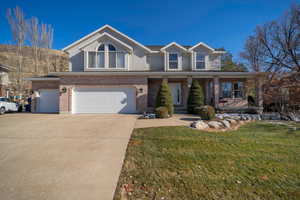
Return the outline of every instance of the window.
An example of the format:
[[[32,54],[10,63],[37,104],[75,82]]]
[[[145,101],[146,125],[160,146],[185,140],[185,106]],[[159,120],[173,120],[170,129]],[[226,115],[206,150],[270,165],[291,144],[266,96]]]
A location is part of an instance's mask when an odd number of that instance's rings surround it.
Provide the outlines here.
[[[88,61],[89,63],[88,62],[89,68],[96,68],[96,52],[89,52],[89,57]]]
[[[118,67],[116,65],[116,50],[114,46],[110,44],[108,45],[109,55],[109,68],[114,68]]]
[[[178,69],[178,54],[176,53],[169,53],[169,69]]]
[[[242,98],[243,96],[243,83],[241,82],[235,82],[233,85],[233,90],[234,98]]]
[[[201,53],[197,52],[196,55],[196,69],[205,69],[205,55]]]
[[[97,51],[89,51],[88,54],[88,68],[110,68],[114,69],[119,68],[125,68],[125,60],[126,52],[118,51],[117,51],[116,47],[111,44],[102,44],[98,47]]]
[[[221,85],[221,92],[222,98],[243,98],[243,82],[222,82]]]
[[[224,82],[221,84],[222,92],[221,94],[223,98],[232,98],[232,83],[230,82]]]

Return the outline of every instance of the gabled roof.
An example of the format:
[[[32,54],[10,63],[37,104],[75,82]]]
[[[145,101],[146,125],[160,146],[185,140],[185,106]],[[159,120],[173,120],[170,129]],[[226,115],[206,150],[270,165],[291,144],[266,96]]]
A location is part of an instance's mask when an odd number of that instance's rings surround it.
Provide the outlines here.
[[[101,38],[103,37],[107,37],[119,44],[127,49],[131,51],[133,50],[133,48],[125,43],[119,40],[108,33],[105,33],[107,32],[101,34],[95,38],[96,40]],[[95,41],[91,41],[90,43],[83,45],[85,46],[80,47],[80,49],[81,49],[87,46],[93,42]]]
[[[159,50],[165,46],[166,45],[144,45],[153,51],[161,51]],[[188,49],[192,46],[190,45],[180,45],[183,47],[187,49]]]
[[[109,25],[105,25],[100,28],[85,36],[69,45],[62,49],[64,51],[65,51],[76,45],[82,41],[96,34],[106,28],[108,28],[113,31],[124,37],[132,42],[138,46],[149,52],[152,52],[151,49],[150,49],[138,42],[124,34],[120,32],[116,29],[112,27]]]
[[[202,42],[199,42],[199,43],[195,45],[190,48],[189,47],[189,51],[191,51],[200,46],[202,46],[206,48],[207,49],[212,50],[210,51],[214,51],[216,50],[206,44]]]
[[[170,43],[159,50],[164,51],[169,47],[172,46],[175,46],[183,50],[183,51],[187,51],[187,49],[180,45],[175,42],[172,42]]]

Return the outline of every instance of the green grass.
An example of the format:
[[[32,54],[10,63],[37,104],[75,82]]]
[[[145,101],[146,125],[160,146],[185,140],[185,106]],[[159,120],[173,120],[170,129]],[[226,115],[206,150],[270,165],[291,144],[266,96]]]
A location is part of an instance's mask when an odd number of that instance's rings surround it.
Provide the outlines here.
[[[125,160],[114,199],[120,199],[120,189],[122,185],[128,184],[132,191],[128,199],[171,199],[189,199],[193,200],[204,199],[236,199],[240,200],[253,199],[300,199],[300,131],[289,131],[285,125],[273,125],[260,122],[247,124],[236,131],[212,133],[200,131],[184,127],[168,127],[135,129],[128,146]]]

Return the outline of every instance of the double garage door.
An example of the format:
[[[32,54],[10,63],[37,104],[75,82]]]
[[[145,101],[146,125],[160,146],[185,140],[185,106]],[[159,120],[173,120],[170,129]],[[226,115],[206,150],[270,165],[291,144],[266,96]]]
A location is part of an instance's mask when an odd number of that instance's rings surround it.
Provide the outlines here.
[[[131,88],[74,88],[72,96],[72,113],[119,113],[136,113],[135,89]]]
[[[135,90],[132,88],[75,88],[72,93],[72,113],[76,114],[79,113],[136,113],[136,105]],[[59,112],[59,90],[39,90],[39,97],[37,107],[37,112],[46,113],[55,113]]]

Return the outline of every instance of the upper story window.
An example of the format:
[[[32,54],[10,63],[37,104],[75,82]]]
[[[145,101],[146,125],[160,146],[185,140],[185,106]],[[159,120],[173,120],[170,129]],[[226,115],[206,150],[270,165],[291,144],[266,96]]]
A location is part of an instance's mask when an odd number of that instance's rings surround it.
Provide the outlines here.
[[[169,53],[169,69],[178,69],[178,54],[176,53]]]
[[[205,55],[203,53],[197,52],[196,55],[196,69],[205,69]]]
[[[125,67],[125,58],[126,52],[121,51],[117,51],[116,47],[114,45],[110,44],[102,44],[98,47],[97,51],[89,51],[87,55],[88,63],[88,68],[105,69],[105,68],[116,69],[124,69]]]

